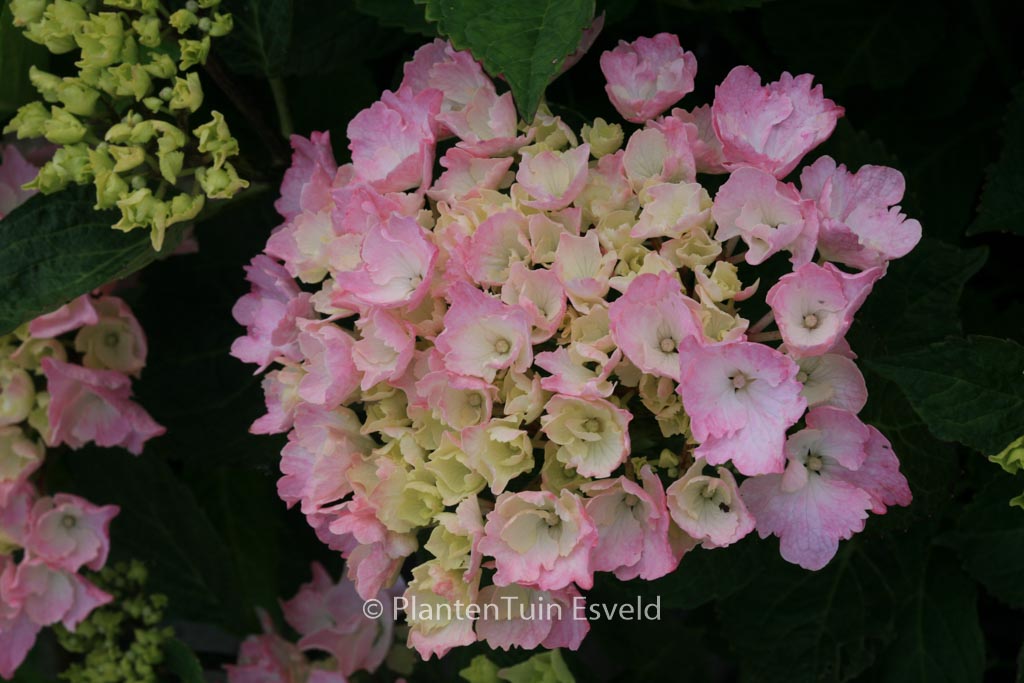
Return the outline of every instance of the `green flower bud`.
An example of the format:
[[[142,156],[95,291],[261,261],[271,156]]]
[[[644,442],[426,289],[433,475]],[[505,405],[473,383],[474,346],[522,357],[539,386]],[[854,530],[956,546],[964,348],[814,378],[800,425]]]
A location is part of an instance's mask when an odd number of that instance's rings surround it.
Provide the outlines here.
[[[213,37],[221,37],[231,32],[233,28],[233,16],[229,13],[223,14],[215,13],[213,22],[209,30],[209,35]]]
[[[249,186],[249,182],[240,178],[232,164],[225,162],[221,168],[213,167],[208,169],[199,167],[196,172],[196,177],[206,195],[211,199],[229,199],[240,190]]]
[[[210,48],[210,37],[205,35],[201,41],[186,39],[179,40],[179,46],[181,57],[179,65],[180,69],[184,71],[196,65],[205,64]]]
[[[592,126],[584,124],[582,128],[581,136],[591,147],[591,154],[598,159],[619,149],[623,143],[624,135],[621,125],[617,124],[610,124],[601,118],[596,118]]]
[[[149,15],[145,15],[132,22],[132,26],[138,34],[138,43],[146,47],[155,48],[161,44],[161,38],[160,34],[161,22],[157,16]]]
[[[203,100],[203,94],[198,73],[192,72],[187,74],[186,79],[176,78],[169,103],[170,110],[176,110],[187,109],[191,112],[197,111],[202,104]]]
[[[167,21],[177,30],[179,34],[184,34],[190,27],[198,25],[198,18],[193,11],[186,9],[182,9],[174,12]]]
[[[105,141],[116,144],[122,144],[128,142],[131,134],[135,126],[129,122],[122,121],[111,126],[107,131],[104,137]]]
[[[157,213],[162,212],[166,215],[166,209],[163,202],[154,197],[149,188],[143,188],[132,192],[125,197],[117,201],[116,205],[122,212],[122,219],[112,226],[116,230],[127,232],[139,227],[143,227],[152,224]]]
[[[1022,436],[1009,444],[1006,448],[997,455],[989,456],[989,461],[999,464],[1007,473],[1014,474],[1024,469],[1024,436]]]
[[[11,0],[10,7],[13,17],[13,25],[17,27],[22,27],[39,21],[42,17],[47,6],[47,0]]]
[[[12,132],[16,132],[18,139],[33,138],[42,136],[46,124],[50,116],[45,106],[40,101],[34,101],[19,108],[16,114],[3,130],[3,135]]]
[[[67,180],[76,184],[83,184],[89,182],[93,177],[89,154],[89,146],[85,143],[79,143],[74,145],[65,145],[56,151],[51,162],[56,166]]]
[[[33,180],[23,186],[26,189],[33,189],[45,194],[51,194],[62,190],[69,184],[69,179],[52,160],[42,166]]]
[[[109,153],[113,158],[115,163],[113,169],[114,173],[123,173],[132,170],[145,162],[145,150],[140,146],[133,146],[129,147],[112,145],[107,148]]]
[[[96,89],[112,95],[114,94],[118,82],[107,67],[81,67],[79,73],[79,79],[84,83]]]
[[[112,94],[120,96],[131,96],[140,101],[152,90],[152,82],[150,76],[144,68],[137,64],[125,64],[113,67],[109,70],[115,81],[115,86]]]
[[[184,161],[184,153],[180,151],[170,151],[166,152],[158,152],[157,155],[160,171],[163,178],[172,184],[176,183],[178,175],[181,173]]]
[[[174,61],[169,55],[162,53],[152,54],[150,63],[142,66],[152,77],[162,79],[170,79],[177,71],[177,67]]]
[[[156,133],[160,136],[158,140],[158,149],[162,152],[172,151],[184,147],[186,142],[186,135],[182,130],[171,124],[165,121],[159,120],[153,120],[149,122],[153,127]]]
[[[81,24],[87,20],[88,15],[81,5],[67,0],[54,0],[45,10],[41,19],[35,23],[29,24],[24,34],[28,39],[46,46],[49,51],[55,54],[63,54],[69,52],[75,48],[75,40],[74,36]]]
[[[29,79],[31,83],[40,94],[46,102],[54,103],[58,101],[58,90],[62,83],[62,79],[57,76],[41,70],[32,65],[29,70]]]
[[[51,116],[43,125],[43,136],[52,143],[65,145],[80,142],[87,132],[86,127],[72,114],[62,107],[53,106],[51,110]]]
[[[64,78],[58,90],[58,98],[70,112],[78,116],[89,117],[94,116],[100,95],[98,91],[88,86],[79,79],[73,78]]]
[[[498,673],[500,679],[512,683],[575,683],[575,680],[562,658],[559,650],[555,649],[550,651],[535,655],[526,661],[511,667],[501,669]]]
[[[74,38],[81,49],[81,59],[75,63],[79,66],[103,67],[112,65],[122,59],[121,51],[125,41],[124,26],[121,18],[121,14],[113,12],[103,12],[91,15],[88,20],[82,24],[79,31]]]
[[[155,216],[151,238],[153,248],[158,251],[162,248],[167,228],[175,224],[191,220],[195,218],[205,205],[205,197],[201,195],[178,194],[169,202],[164,204],[165,213],[160,213]]]
[[[96,209],[112,208],[123,197],[129,193],[129,186],[118,174],[113,171],[114,163],[113,158],[106,149],[102,150],[97,148],[89,150],[89,157],[93,172],[97,198]]]
[[[142,104],[153,113],[159,112],[165,103],[163,99],[159,97],[154,97],[147,97],[142,100]]]
[[[211,121],[192,130],[199,140],[198,148],[200,152],[209,153],[213,156],[214,168],[219,168],[227,158],[238,154],[239,150],[237,141],[232,137],[229,129],[222,115],[218,111],[213,111]]]

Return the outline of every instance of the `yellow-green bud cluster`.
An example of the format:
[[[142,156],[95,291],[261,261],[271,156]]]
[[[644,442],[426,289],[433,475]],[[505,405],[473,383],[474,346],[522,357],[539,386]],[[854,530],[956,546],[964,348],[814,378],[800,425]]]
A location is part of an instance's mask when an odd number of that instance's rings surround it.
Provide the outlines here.
[[[61,674],[61,679],[74,683],[155,683],[162,679],[160,675],[165,643],[173,637],[173,629],[162,625],[167,599],[162,595],[144,593],[147,574],[145,567],[137,561],[109,566],[91,578],[96,585],[114,596],[111,603],[91,613],[72,633],[59,626],[55,628],[61,647],[79,658]]]
[[[59,191],[71,184],[94,184],[97,209],[119,208],[123,217],[112,227],[124,231],[149,227],[154,248],[161,249],[168,226],[194,219],[208,199],[226,199],[248,186],[228,159],[238,154],[238,146],[221,114],[214,110],[210,121],[194,127],[188,119],[202,107],[204,96],[199,74],[194,69],[207,61],[212,38],[225,35],[232,30],[232,15],[218,11],[220,0],[193,1],[172,14],[157,0],[11,0],[14,25],[24,28],[24,36],[58,54],[79,50],[78,76],[63,77],[31,67],[29,77],[42,99],[22,106],[2,132],[15,132],[19,138],[43,137],[61,147],[28,186],[46,194]]]

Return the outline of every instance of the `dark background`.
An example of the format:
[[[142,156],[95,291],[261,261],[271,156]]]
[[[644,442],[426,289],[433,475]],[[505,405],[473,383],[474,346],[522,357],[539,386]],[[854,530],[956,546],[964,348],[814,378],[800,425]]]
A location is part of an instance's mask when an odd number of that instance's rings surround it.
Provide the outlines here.
[[[828,152],[852,168],[868,163],[891,165],[905,172],[908,190],[903,211],[923,222],[925,239],[912,255],[892,266],[850,336],[866,367],[872,399],[864,415],[891,438],[916,496],[912,507],[869,519],[867,531],[844,545],[831,565],[812,574],[779,559],[776,540],[747,539],[731,549],[691,552],[674,575],[653,583],[600,580],[590,599],[607,602],[661,598],[661,621],[595,623],[580,652],[566,655],[578,681],[1017,681],[1024,619],[1024,512],[1005,503],[1023,487],[979,454],[932,437],[897,388],[870,371],[872,360],[962,332],[1024,338],[1020,225],[969,236],[971,226],[986,227],[978,211],[987,174],[1024,173],[1024,161],[1004,150],[1004,127],[1024,126],[1021,24],[1013,2],[675,0],[669,3],[639,0],[600,2],[608,23],[589,55],[548,89],[548,100],[575,128],[587,117],[617,118],[605,97],[596,58],[619,40],[668,31],[698,58],[697,91],[682,102],[686,107],[712,100],[714,86],[736,64],[749,64],[770,81],[784,71],[812,74],[847,112],[832,140],[811,155]],[[139,399],[168,430],[137,459],[98,450],[61,457],[53,473],[97,503],[117,502],[124,510],[113,526],[115,555],[148,560],[153,588],[168,593],[179,632],[211,670],[232,659],[239,638],[257,629],[253,604],[275,611],[277,597],[292,595],[316,557],[338,573],[340,562],[319,545],[299,514],[285,511],[275,492],[281,438],[248,436],[246,427],[263,412],[258,380],[226,351],[239,332],[229,310],[246,289],[241,267],[259,251],[278,220],[271,206],[287,157],[267,80],[238,65],[229,44],[222,55],[236,102],[209,86],[206,97],[226,115],[241,143],[249,177],[264,187],[198,226],[199,254],[158,262],[142,272],[132,302],[151,341],[150,363],[137,387]],[[344,130],[349,118],[401,80],[401,64],[431,31],[411,2],[300,0],[296,4],[283,80],[296,132],[330,129],[340,161],[346,156]],[[443,661],[418,666],[410,681],[449,681],[480,647],[456,651]],[[502,664],[526,658],[522,651],[493,655]]]

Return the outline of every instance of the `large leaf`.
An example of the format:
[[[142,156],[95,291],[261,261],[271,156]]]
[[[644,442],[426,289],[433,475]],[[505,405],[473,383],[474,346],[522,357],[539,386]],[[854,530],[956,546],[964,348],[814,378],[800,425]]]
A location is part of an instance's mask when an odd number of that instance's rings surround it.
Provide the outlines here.
[[[928,347],[873,361],[871,367],[899,385],[917,412],[935,435],[947,441],[958,441],[987,454],[997,453],[1019,435],[1024,419],[1024,347],[1014,341],[977,336],[964,339],[951,339]]]
[[[234,30],[216,48],[231,70],[246,75],[274,78],[283,74],[291,38],[293,14],[293,0],[243,0],[230,4],[234,20]]]
[[[887,274],[878,284],[857,316],[851,336],[851,344],[858,354],[871,358],[918,347],[923,344],[961,333],[959,302],[965,283],[984,265],[988,250],[982,247],[964,250],[930,239],[923,239],[909,255],[891,263]]]
[[[180,683],[204,683],[204,679],[202,667],[194,652],[189,647],[175,637],[164,644],[164,664],[169,671],[176,676]]]
[[[880,662],[878,680],[887,683],[971,683],[981,681],[985,666],[985,649],[978,617],[975,585],[946,553],[939,549],[926,550],[925,559],[909,558],[913,564],[920,566],[908,573],[909,583],[904,586],[896,627],[897,636]]]
[[[776,558],[763,564],[751,582],[718,604],[723,630],[736,654],[740,657],[745,681],[793,683],[819,680],[844,681],[862,673],[872,664],[878,652],[893,636],[895,590],[883,567],[896,544],[877,544],[873,548],[858,539],[843,544],[838,554],[826,568],[817,572],[809,572]]]
[[[126,233],[110,229],[117,217],[110,212],[94,211],[91,188],[76,188],[53,196],[35,195],[0,221],[0,325],[0,334],[7,333],[19,325],[41,314],[51,312],[66,302],[113,280],[124,277],[147,264],[160,254],[152,249],[148,230],[139,229]],[[175,229],[164,243],[163,254],[174,250],[181,233]]]
[[[249,623],[251,609],[240,602],[237,577],[233,575],[226,546],[189,489],[160,458],[149,454],[134,458],[121,451],[88,447],[65,458],[71,477],[67,486],[97,504],[118,504],[122,510],[111,526],[112,550],[117,559],[141,559],[150,571],[148,589],[169,596],[169,615],[175,618],[194,619],[218,623],[242,631],[254,625]]]
[[[991,471],[992,480],[959,515],[955,530],[943,538],[943,542],[953,545],[962,561],[964,568],[991,593],[1008,604],[1018,608],[1024,607],[1024,538],[1024,510],[1009,506],[1008,499],[1020,493],[1021,481],[993,467]]]
[[[1024,235],[1024,82],[1014,89],[1013,98],[1006,114],[1003,135],[1003,147],[997,162],[989,168],[977,218],[968,230],[968,234],[976,234],[996,230]]]
[[[0,6],[0,75],[0,118],[36,97],[36,93],[28,78],[29,67],[33,65],[45,67],[49,54],[45,48],[24,38],[21,34],[21,30],[13,25],[13,18],[8,2],[3,2]]]
[[[489,0],[424,0],[427,6],[427,18],[438,23],[439,32],[448,37],[456,48],[469,50],[493,76],[501,76],[508,82],[520,113],[527,120],[531,120],[547,84],[558,74],[565,57],[577,49],[584,29],[594,20],[595,0],[518,0],[514,2],[493,2]]]

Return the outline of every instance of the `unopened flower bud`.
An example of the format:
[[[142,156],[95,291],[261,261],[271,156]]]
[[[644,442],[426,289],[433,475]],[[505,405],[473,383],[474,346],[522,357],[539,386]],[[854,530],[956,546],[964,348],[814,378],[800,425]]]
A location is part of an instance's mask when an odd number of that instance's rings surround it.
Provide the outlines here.
[[[114,173],[124,173],[136,168],[145,161],[145,150],[140,146],[115,146],[113,145],[109,147],[108,151],[113,158],[115,163],[113,169]]]
[[[132,26],[138,34],[137,40],[141,45],[152,48],[158,47],[161,42],[160,30],[161,28],[161,23],[158,17],[150,15],[144,15],[133,22]]]
[[[115,85],[113,94],[120,96],[131,96],[140,101],[152,90],[152,82],[149,74],[143,67],[137,64],[129,64],[125,63],[111,68],[110,73],[114,77]]]
[[[64,78],[58,89],[58,98],[65,106],[67,110],[78,116],[89,117],[95,115],[96,107],[100,93],[76,78]]]
[[[0,427],[19,423],[27,418],[34,404],[35,396],[35,390],[32,378],[26,371],[5,360],[0,366]]]
[[[43,136],[49,141],[56,144],[72,144],[82,141],[87,131],[86,127],[73,115],[62,107],[53,106],[51,110],[51,116],[43,125]]]
[[[176,110],[187,109],[191,112],[197,111],[202,104],[203,100],[203,92],[200,83],[199,76],[195,71],[187,74],[186,79],[176,78],[173,88],[171,97],[168,103],[171,110]]]
[[[179,46],[181,57],[179,65],[180,69],[184,71],[196,65],[205,64],[210,48],[210,36],[204,36],[201,40],[179,39]]]
[[[584,124],[580,135],[590,146],[592,156],[598,159],[619,149],[623,143],[624,135],[621,125],[608,123],[602,118],[596,118],[592,126]]]
[[[176,73],[177,67],[173,59],[167,54],[160,53],[151,55],[149,64],[142,66],[152,77],[162,79],[168,79]]]
[[[215,13],[213,22],[208,32],[211,37],[221,37],[231,32],[233,28],[233,16],[229,13],[223,14]]]
[[[240,178],[231,163],[225,162],[220,168],[214,167],[208,169],[199,167],[196,172],[196,177],[207,196],[211,199],[229,199],[238,191],[249,186],[249,182]]]
[[[151,192],[147,187],[134,191],[115,203],[122,213],[122,218],[112,228],[127,232],[136,228],[149,225],[163,203],[153,196]]]
[[[196,9],[190,9],[187,3],[186,8],[181,10],[175,11],[168,19],[169,23],[177,30],[179,34],[183,34],[190,28],[198,23],[198,18],[195,13]]]
[[[90,15],[87,21],[83,22],[75,37],[76,42],[81,49],[81,58],[76,64],[80,66],[103,67],[110,66],[122,58],[121,52],[125,42],[124,27],[120,14],[115,12],[103,12]]]
[[[69,52],[75,48],[75,34],[79,29],[80,25],[88,19],[88,15],[82,6],[77,3],[66,0],[54,0],[52,4],[47,6],[40,20],[28,25],[24,34],[28,39],[46,46],[49,51],[55,54],[63,54]]]
[[[13,22],[14,26],[21,27],[37,22],[41,19],[47,6],[47,0],[11,0],[10,7],[13,17]]]
[[[15,132],[19,139],[39,137],[43,135],[44,127],[50,116],[45,106],[40,102],[34,101],[19,108],[16,114],[4,129],[3,133]]]
[[[62,82],[61,78],[37,68],[34,66],[29,67],[29,78],[30,82],[40,94],[46,102],[54,103],[58,101],[58,91]]]
[[[213,111],[211,121],[192,130],[199,140],[198,148],[200,152],[210,153],[213,157],[214,163],[214,168],[218,168],[224,163],[226,159],[237,154],[239,150],[237,141],[232,137],[229,129],[222,115],[218,111]]]
[[[180,151],[170,151],[166,152],[158,152],[157,154],[160,172],[164,179],[172,184],[176,183],[178,175],[181,173],[184,160],[184,153]]]

